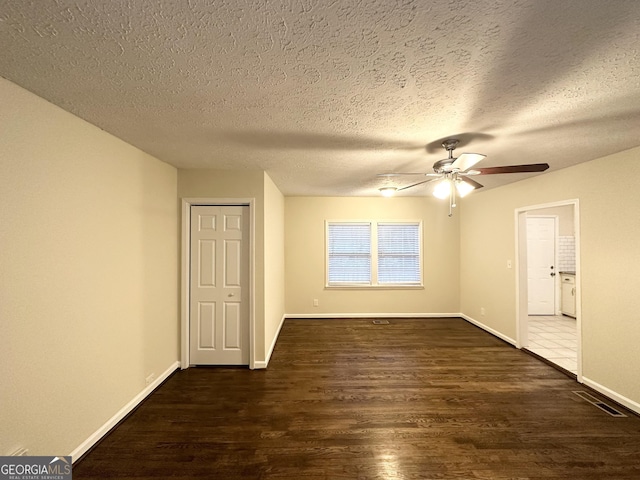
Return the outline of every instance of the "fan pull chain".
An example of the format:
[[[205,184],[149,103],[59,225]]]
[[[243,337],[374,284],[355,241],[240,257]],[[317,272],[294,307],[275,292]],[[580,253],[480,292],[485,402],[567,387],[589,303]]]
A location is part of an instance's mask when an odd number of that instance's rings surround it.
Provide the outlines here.
[[[449,198],[450,202],[449,209],[449,217],[452,217],[453,213],[453,209],[457,206],[456,196],[457,192],[456,185],[457,178],[457,174],[455,172],[449,177],[450,185],[450,193]]]

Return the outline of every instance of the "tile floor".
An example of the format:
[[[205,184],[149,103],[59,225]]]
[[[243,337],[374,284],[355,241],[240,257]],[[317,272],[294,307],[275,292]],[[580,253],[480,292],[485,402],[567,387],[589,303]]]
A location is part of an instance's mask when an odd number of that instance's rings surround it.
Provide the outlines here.
[[[570,317],[562,316],[528,316],[528,324],[529,350],[546,359],[575,374],[577,373],[577,339],[576,320]]]

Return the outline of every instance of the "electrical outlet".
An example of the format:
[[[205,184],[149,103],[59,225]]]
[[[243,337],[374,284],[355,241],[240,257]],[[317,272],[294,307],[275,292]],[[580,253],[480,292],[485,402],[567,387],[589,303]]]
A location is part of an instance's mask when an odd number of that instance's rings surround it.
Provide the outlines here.
[[[485,316],[485,309],[486,308],[482,307],[481,306],[480,311],[481,316]]]
[[[319,300],[317,299],[313,299],[313,305],[314,307],[318,307],[319,305]]]
[[[151,373],[151,374],[147,376],[145,380],[146,384],[147,385],[151,384],[155,379],[155,373]]]

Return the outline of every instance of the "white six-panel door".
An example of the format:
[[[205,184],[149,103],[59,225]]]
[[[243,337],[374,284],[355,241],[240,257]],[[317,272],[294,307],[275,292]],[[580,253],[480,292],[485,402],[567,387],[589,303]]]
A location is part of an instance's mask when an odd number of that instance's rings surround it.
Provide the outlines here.
[[[189,325],[190,347],[190,363],[194,365],[249,365],[249,305],[248,290],[249,262],[249,206],[191,206],[190,253],[190,314]]]
[[[528,315],[555,315],[556,272],[555,259],[555,253],[556,219],[552,217],[527,217],[527,260],[528,282]]]

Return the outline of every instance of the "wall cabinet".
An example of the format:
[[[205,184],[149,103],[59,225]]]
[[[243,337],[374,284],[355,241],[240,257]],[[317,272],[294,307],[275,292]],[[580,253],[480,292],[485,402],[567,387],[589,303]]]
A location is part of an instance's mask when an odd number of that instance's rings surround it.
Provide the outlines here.
[[[560,277],[561,281],[561,313],[575,318],[576,314],[576,294],[575,275],[571,274],[561,273]]]

